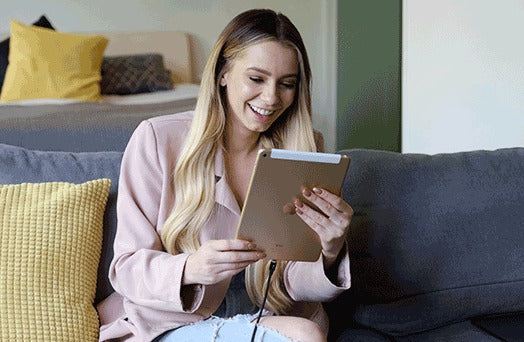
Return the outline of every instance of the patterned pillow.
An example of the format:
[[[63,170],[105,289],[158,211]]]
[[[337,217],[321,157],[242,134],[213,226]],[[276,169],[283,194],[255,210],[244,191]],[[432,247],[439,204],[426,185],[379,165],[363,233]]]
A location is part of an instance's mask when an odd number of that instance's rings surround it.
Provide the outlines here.
[[[140,55],[114,56],[104,57],[102,67],[101,93],[106,95],[113,94],[122,95],[144,93],[172,89],[173,83],[169,72],[164,66],[163,56],[159,54],[142,54]]]

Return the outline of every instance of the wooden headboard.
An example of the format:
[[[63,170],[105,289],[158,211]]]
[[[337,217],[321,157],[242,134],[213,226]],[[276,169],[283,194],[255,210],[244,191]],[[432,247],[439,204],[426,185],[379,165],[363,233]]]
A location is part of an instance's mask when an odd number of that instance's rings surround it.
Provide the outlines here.
[[[163,55],[166,68],[172,71],[173,80],[177,83],[193,83],[191,50],[190,49],[190,36],[188,33],[176,31],[154,31],[150,32],[83,32],[80,34],[99,34],[109,38],[109,43],[105,51],[105,55],[109,56],[148,53],[159,53]],[[9,35],[10,33],[0,32],[0,41]]]
[[[99,34],[103,35],[109,39],[109,43],[104,54],[108,56],[147,53],[159,53],[163,55],[165,65],[172,73],[174,82],[193,83],[191,54],[190,47],[189,34],[183,32],[169,31],[160,31],[156,32],[124,32],[120,33],[114,32],[100,32]]]

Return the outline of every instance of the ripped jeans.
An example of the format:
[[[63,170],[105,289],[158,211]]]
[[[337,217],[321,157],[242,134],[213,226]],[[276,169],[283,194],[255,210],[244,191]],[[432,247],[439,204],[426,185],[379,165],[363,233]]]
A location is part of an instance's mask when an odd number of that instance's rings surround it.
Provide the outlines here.
[[[224,342],[228,341],[241,342],[249,342],[251,338],[257,316],[257,314],[239,314],[230,318],[222,318],[215,316],[211,316],[210,318],[169,331],[154,340],[156,342],[191,342],[195,341],[210,342]],[[267,328],[259,324],[257,330],[254,341],[259,342],[290,342],[291,340],[275,331]]]

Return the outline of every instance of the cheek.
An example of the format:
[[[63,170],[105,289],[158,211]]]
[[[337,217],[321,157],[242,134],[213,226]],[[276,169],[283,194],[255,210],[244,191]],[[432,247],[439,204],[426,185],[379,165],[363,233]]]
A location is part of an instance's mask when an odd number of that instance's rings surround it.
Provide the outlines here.
[[[283,97],[283,101],[285,105],[286,108],[290,106],[293,102],[295,98],[295,96],[296,90],[292,90],[285,92],[285,93]]]
[[[229,101],[232,103],[237,103],[239,104],[246,101],[250,100],[254,95],[256,91],[252,86],[244,82],[237,82],[234,87],[228,87],[228,93]]]
[[[253,92],[251,88],[247,85],[245,84],[243,84],[239,87],[238,92],[239,96],[240,96],[245,100],[250,97]]]
[[[256,95],[257,93],[257,87],[250,81],[247,81],[239,83],[238,91],[241,96],[248,99]]]
[[[242,87],[237,84],[233,83],[229,83],[227,87],[227,92],[228,102],[234,107],[236,107],[243,101],[242,96]]]

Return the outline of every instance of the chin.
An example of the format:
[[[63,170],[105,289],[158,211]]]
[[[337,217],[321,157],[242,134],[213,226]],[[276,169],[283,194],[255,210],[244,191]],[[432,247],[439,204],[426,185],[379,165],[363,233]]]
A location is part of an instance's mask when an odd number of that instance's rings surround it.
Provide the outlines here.
[[[258,133],[263,133],[269,129],[269,125],[268,127],[254,127],[250,128],[250,131]]]
[[[266,131],[273,125],[274,121],[270,121],[270,122],[262,124],[261,123],[257,123],[254,127],[256,132],[262,133]]]
[[[254,121],[246,123],[245,122],[245,127],[249,130],[253,132],[262,133],[269,129],[271,126],[272,122],[270,123],[262,123]]]

